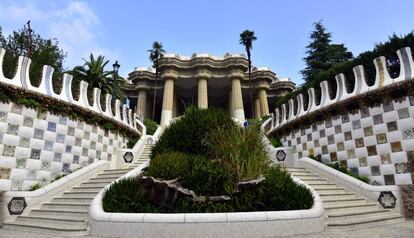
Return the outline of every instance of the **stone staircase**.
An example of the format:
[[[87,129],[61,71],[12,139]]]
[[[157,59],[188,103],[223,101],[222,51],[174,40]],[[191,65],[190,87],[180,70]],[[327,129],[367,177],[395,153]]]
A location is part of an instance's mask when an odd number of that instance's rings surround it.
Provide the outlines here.
[[[152,145],[146,145],[140,158],[134,161],[131,165],[126,168],[118,169],[111,169],[105,170],[89,180],[71,188],[64,192],[61,196],[52,198],[51,200],[44,203],[39,208],[31,209],[28,215],[21,215],[17,217],[15,221],[5,221],[0,233],[5,235],[9,232],[9,236],[19,232],[26,232],[39,233],[43,234],[47,237],[60,237],[88,235],[88,219],[89,206],[93,199],[105,186],[131,170],[137,167],[149,159]]]
[[[286,168],[291,175],[298,178],[311,187],[319,194],[323,202],[327,216],[327,226],[329,230],[344,229],[355,229],[379,226],[402,222],[405,220],[403,216],[399,214],[386,209],[383,209],[378,206],[378,203],[361,196],[338,184],[309,170],[302,168]]]

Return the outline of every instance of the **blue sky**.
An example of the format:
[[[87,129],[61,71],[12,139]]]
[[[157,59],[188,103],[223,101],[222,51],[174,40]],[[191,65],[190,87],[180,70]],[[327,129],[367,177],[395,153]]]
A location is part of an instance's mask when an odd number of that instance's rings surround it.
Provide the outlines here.
[[[238,42],[240,32],[246,29],[253,30],[258,38],[253,47],[252,57],[254,66],[268,66],[280,77],[289,77],[298,84],[303,83],[299,71],[304,68],[305,47],[309,41],[309,34],[313,28],[313,23],[320,20],[332,34],[334,43],[344,43],[346,47],[356,55],[364,51],[372,49],[375,42],[385,41],[391,33],[404,34],[414,30],[413,16],[414,0],[349,0],[345,1],[311,0],[272,1],[260,0],[213,0],[197,1],[193,0],[123,1],[107,0],[73,1],[61,0],[57,1],[31,0],[1,0],[0,5],[0,24],[5,34],[22,27],[29,18],[33,28],[44,37],[56,37],[60,41],[60,45],[68,54],[65,64],[68,68],[82,63],[81,59],[87,57],[91,52],[105,55],[110,61],[117,60],[121,63],[120,74],[125,76],[137,66],[150,66],[147,51],[155,40],[162,42],[167,52],[188,55],[195,53],[210,53],[216,55],[223,55],[227,52],[244,53],[244,49]]]

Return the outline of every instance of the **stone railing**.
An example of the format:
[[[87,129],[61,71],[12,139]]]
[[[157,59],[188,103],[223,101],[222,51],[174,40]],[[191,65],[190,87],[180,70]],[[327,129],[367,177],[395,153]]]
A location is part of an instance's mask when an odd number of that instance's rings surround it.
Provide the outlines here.
[[[31,62],[30,58],[23,56],[19,56],[18,61],[17,69],[16,73],[12,79],[6,78],[3,73],[2,64],[3,66],[3,60],[6,50],[0,47],[0,83],[25,90],[42,95],[46,97],[50,97],[77,107],[90,111],[91,113],[99,115],[114,121],[118,124],[126,127],[135,131],[139,134],[142,134],[143,130],[142,123],[137,123],[137,115],[125,105],[121,105],[121,101],[116,98],[114,107],[116,111],[112,112],[112,95],[108,94],[105,95],[105,104],[102,108],[101,101],[101,91],[98,87],[93,89],[93,102],[91,106],[88,97],[88,83],[84,81],[80,82],[79,100],[75,100],[72,94],[72,75],[68,74],[64,74],[63,77],[62,89],[60,93],[58,93],[53,90],[52,77],[54,71],[53,67],[47,65],[43,66],[43,71],[41,81],[38,87],[32,85],[29,76],[29,70]]]
[[[329,92],[329,85],[327,81],[321,81],[320,86],[321,96],[319,102],[316,101],[315,88],[308,88],[308,105],[306,109],[304,106],[304,94],[298,94],[296,99],[297,103],[291,98],[287,103],[276,109],[274,114],[272,114],[271,129],[266,133],[271,133],[278,130],[288,124],[289,124],[314,112],[319,111],[330,106],[335,106],[346,100],[351,100],[355,97],[360,96],[366,93],[381,89],[394,84],[413,79],[414,77],[414,64],[411,49],[412,48],[406,47],[396,51],[400,64],[400,72],[398,77],[394,78],[391,77],[387,69],[387,59],[383,56],[374,59],[373,61],[376,70],[375,81],[373,85],[369,86],[367,83],[364,66],[360,65],[354,67],[353,70],[355,81],[354,87],[351,92],[347,92],[346,83],[347,79],[343,73],[336,75],[335,79],[337,88],[335,93],[335,97],[331,99]]]

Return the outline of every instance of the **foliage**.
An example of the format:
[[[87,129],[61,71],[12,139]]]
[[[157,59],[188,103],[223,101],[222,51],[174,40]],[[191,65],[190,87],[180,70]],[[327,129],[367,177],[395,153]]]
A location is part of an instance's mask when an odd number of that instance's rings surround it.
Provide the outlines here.
[[[202,109],[197,109],[193,107],[189,107],[184,115],[180,119],[176,121],[167,128],[166,129],[152,150],[151,158],[154,158],[157,154],[174,151],[197,155],[204,155],[208,153],[208,147],[204,144],[199,142],[208,140],[207,136],[209,132],[218,128],[221,128],[225,130],[236,126],[233,120],[228,116],[226,112],[221,109],[214,108]]]
[[[148,135],[153,135],[157,129],[158,128],[158,124],[154,121],[150,119],[145,119],[144,121],[144,125],[145,125],[147,130],[146,133]]]
[[[191,166],[190,161],[189,155],[183,153],[177,152],[172,152],[168,153],[158,154],[155,158],[151,160],[151,166],[148,167],[147,174],[154,177],[158,178],[162,178],[166,180],[175,179],[184,176]]]
[[[306,82],[313,81],[319,73],[323,72],[331,68],[334,64],[346,61],[352,58],[352,53],[348,51],[346,47],[342,44],[331,44],[331,33],[326,32],[326,28],[322,25],[321,21],[318,22],[314,23],[315,29],[310,35],[311,41],[307,47],[307,52],[308,56],[304,58],[307,67],[303,70],[301,72]]]
[[[283,143],[281,142],[279,138],[273,137],[268,137],[269,140],[273,147],[277,148],[279,147],[283,147]]]
[[[253,102],[252,90],[251,77],[251,68],[252,63],[251,58],[251,52],[253,45],[253,41],[257,40],[257,38],[254,34],[254,31],[246,30],[245,30],[240,34],[240,38],[239,43],[243,45],[245,48],[247,54],[248,62],[248,71],[249,87],[250,101],[251,109],[252,113],[254,111]]]
[[[52,180],[49,182],[51,183],[60,179],[61,178],[65,177],[67,175],[63,173],[62,173],[58,175]]]
[[[376,43],[373,50],[364,52],[359,55],[355,58],[351,60],[339,63],[333,64],[331,68],[321,72],[315,76],[314,80],[307,82],[301,87],[294,91],[289,93],[277,100],[277,107],[279,107],[283,104],[287,103],[290,99],[296,98],[297,94],[307,94],[307,90],[310,88],[319,88],[320,82],[327,81],[336,86],[335,79],[335,75],[343,73],[347,76],[347,87],[351,87],[348,84],[352,84],[353,74],[353,68],[358,65],[363,65],[367,78],[366,78],[368,85],[372,85],[375,78],[375,68],[373,62],[374,59],[380,56],[384,56],[388,59],[387,65],[387,69],[392,77],[394,77],[399,74],[399,63],[396,55],[396,51],[404,47],[409,47],[414,48],[414,31],[404,36],[393,34],[385,43]]]
[[[90,54],[88,60],[83,59],[84,63],[83,65],[74,67],[71,71],[67,71],[73,75],[73,80],[75,84],[79,84],[80,81],[84,81],[88,83],[88,87],[90,91],[94,88],[98,88],[101,89],[102,93],[116,95],[114,96],[124,102],[124,95],[125,81],[122,77],[118,76],[113,81],[115,75],[114,71],[108,71],[104,69],[110,61],[106,60],[105,61],[105,57],[101,55],[95,58],[94,54]],[[113,94],[114,89],[115,89],[115,93]]]
[[[128,148],[130,149],[134,147],[137,142],[140,138],[139,136],[135,135],[133,136],[131,136],[128,138],[127,147]]]
[[[269,163],[267,151],[263,142],[262,137],[255,126],[250,126],[249,128],[243,129],[236,127],[228,129],[219,129],[211,131],[208,135],[209,140],[205,142],[209,149],[209,155],[228,171],[236,181],[252,180],[260,176],[267,168]]]
[[[127,138],[131,138],[137,140],[138,135],[136,131],[123,124],[113,120],[77,106],[54,98],[35,93],[19,88],[0,83],[0,102],[5,103],[9,103],[11,102],[20,104],[38,111],[45,112],[47,111],[55,115],[68,116],[70,119],[75,120],[83,121],[90,124],[100,126],[106,130],[110,130],[114,133],[118,133]]]
[[[37,184],[32,185],[29,190],[30,191],[34,191],[42,187],[43,186],[39,183],[35,183]]]
[[[30,57],[28,53],[28,37],[25,29],[20,29],[11,33],[6,39],[2,34],[1,27],[0,30],[0,47],[6,49],[6,53],[3,60],[3,72],[5,77],[9,78],[13,78],[17,67],[18,57],[22,55],[29,56],[31,60],[30,73],[29,71],[30,80],[33,85],[39,85],[41,80],[43,67],[45,65],[51,65],[54,69],[53,80],[58,82],[54,87],[56,91],[60,91],[64,68],[63,67],[63,62],[66,56],[65,52],[59,48],[59,44],[58,40],[54,38],[50,39],[44,39],[39,34],[34,31],[32,33],[32,49]]]
[[[321,155],[315,155],[317,156],[312,155],[308,155],[310,156],[308,157],[319,162],[322,162],[322,158]]]

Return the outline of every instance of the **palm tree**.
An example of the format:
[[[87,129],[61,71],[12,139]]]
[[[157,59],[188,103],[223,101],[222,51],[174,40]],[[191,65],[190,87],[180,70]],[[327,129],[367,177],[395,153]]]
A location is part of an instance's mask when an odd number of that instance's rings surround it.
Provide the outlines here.
[[[254,112],[253,103],[252,87],[251,82],[251,58],[252,42],[258,39],[254,36],[254,32],[249,30],[244,30],[240,35],[240,39],[239,41],[243,46],[244,44],[248,59],[248,70],[249,86],[250,102],[251,106],[251,110],[252,114]]]
[[[98,88],[104,93],[111,94],[114,88],[115,91],[114,96],[122,101],[124,100],[123,90],[125,85],[125,80],[121,77],[117,76],[115,82],[113,79],[114,71],[106,71],[105,68],[109,61],[104,59],[106,58],[100,54],[97,58],[91,53],[88,60],[83,59],[84,63],[83,65],[74,67],[73,70],[69,71],[73,76],[75,82],[86,81],[89,89]]]
[[[163,56],[165,52],[162,43],[158,42],[159,41],[154,41],[152,45],[152,49],[148,50],[150,53],[149,59],[153,62],[153,66],[155,69],[155,80],[154,95],[153,102],[152,119],[155,120],[155,107],[156,101],[157,87],[157,83],[159,71],[159,61]]]

